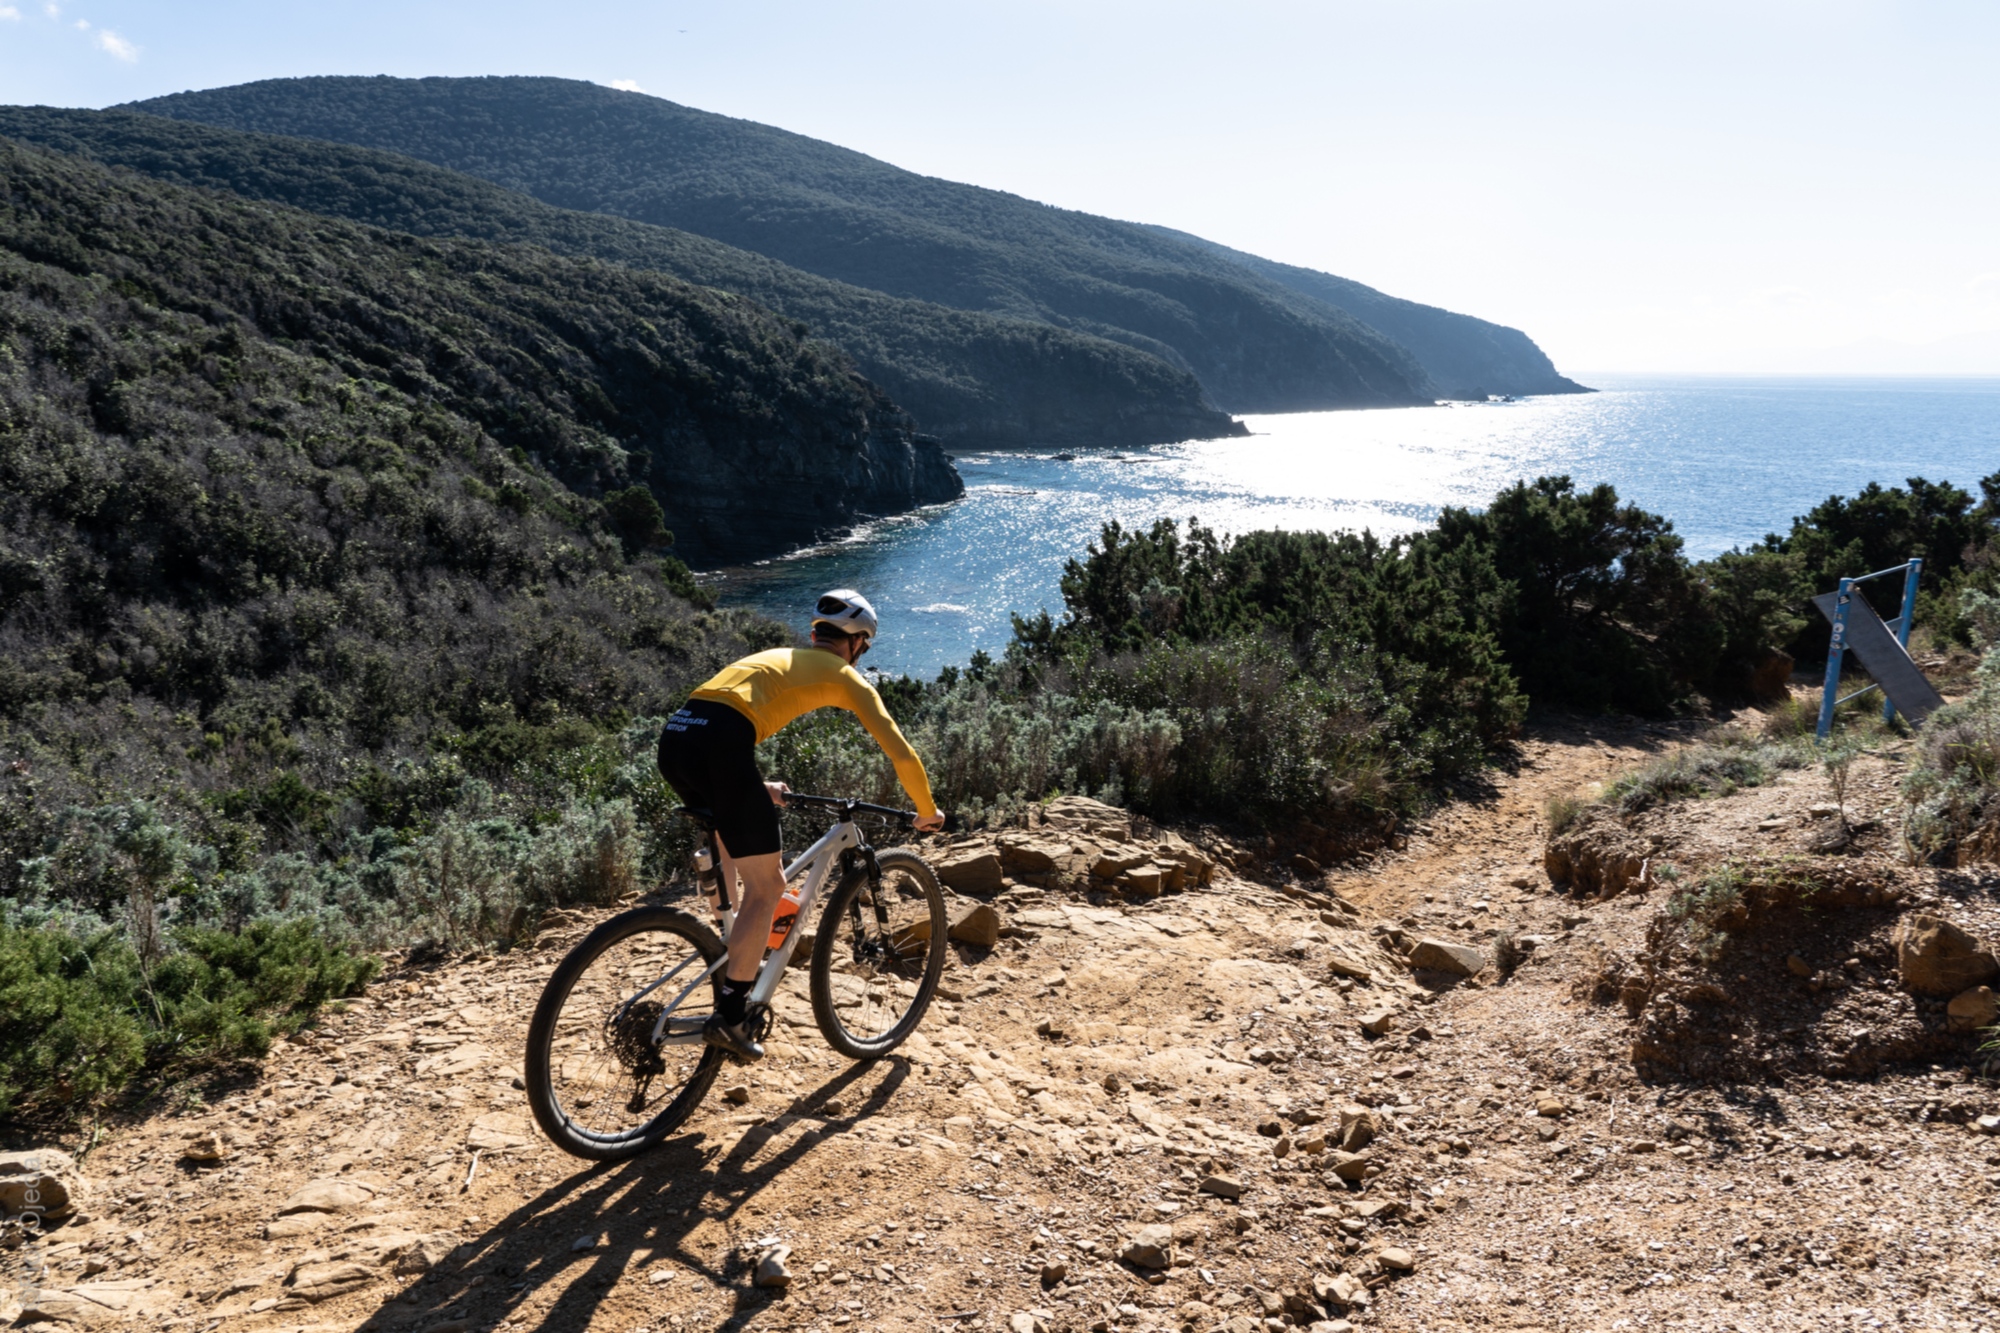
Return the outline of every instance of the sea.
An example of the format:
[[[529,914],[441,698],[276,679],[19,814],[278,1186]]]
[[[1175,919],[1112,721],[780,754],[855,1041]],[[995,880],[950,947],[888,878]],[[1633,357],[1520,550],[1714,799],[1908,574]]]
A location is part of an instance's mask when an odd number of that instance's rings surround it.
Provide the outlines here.
[[[1245,417],[1248,437],[1129,448],[957,453],[967,492],[959,501],[865,524],[841,540],[752,565],[702,572],[723,605],[748,607],[803,625],[816,594],[835,586],[861,589],[877,606],[883,628],[866,666],[926,679],[982,650],[998,655],[1012,636],[1012,614],[1063,613],[1060,582],[1065,563],[1083,557],[1107,521],[1140,528],[1162,518],[1191,519],[1228,534],[1273,529],[1409,533],[1430,526],[1445,506],[1479,508],[1515,480],[1566,474],[1580,485],[1611,484],[1624,499],[1669,518],[1693,557],[1704,558],[1757,541],[1829,497],[1920,476],[1977,491],[1977,480],[2000,471],[2000,379],[1667,377],[1579,376],[1595,393],[1428,407]]]

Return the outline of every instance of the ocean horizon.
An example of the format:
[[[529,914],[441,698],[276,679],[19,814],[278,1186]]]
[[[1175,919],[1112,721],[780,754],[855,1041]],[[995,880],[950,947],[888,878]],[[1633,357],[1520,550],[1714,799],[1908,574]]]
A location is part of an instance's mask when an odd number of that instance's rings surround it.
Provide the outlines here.
[[[1065,562],[1083,555],[1108,519],[1130,527],[1189,517],[1231,535],[1261,529],[1371,530],[1387,537],[1429,528],[1445,506],[1479,508],[1516,480],[1567,474],[1580,486],[1610,483],[1623,499],[1668,518],[1698,560],[1757,542],[1829,497],[1920,476],[1977,492],[1980,478],[2000,472],[2000,376],[1642,375],[1603,372],[1575,376],[1598,392],[1430,407],[1245,416],[1250,436],[1132,449],[1025,450],[958,454],[968,493],[956,502],[865,524],[839,540],[766,561],[702,574],[721,601],[797,623],[821,589],[850,585],[876,600],[884,630],[869,665],[925,678],[980,651],[999,652],[1011,636],[1011,615],[1062,611],[1060,580]]]

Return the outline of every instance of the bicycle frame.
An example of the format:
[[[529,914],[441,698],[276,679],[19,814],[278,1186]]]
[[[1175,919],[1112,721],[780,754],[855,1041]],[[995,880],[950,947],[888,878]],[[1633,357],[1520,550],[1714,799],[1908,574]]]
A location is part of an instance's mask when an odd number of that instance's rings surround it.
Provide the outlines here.
[[[788,883],[803,870],[807,873],[796,922],[782,946],[760,964],[758,978],[746,1003],[767,1006],[804,930],[804,926],[833,872],[848,851],[868,849],[868,843],[852,818],[836,821],[823,836],[783,870]],[[698,1044],[703,1040],[701,1019],[673,1019],[673,1014],[695,989],[709,982],[726,961],[726,953],[693,978],[664,1008],[651,1034],[654,1045]],[[691,958],[626,1000],[626,1009],[674,979],[695,960]],[[726,943],[735,923],[736,911],[733,906],[719,912],[721,935]]]

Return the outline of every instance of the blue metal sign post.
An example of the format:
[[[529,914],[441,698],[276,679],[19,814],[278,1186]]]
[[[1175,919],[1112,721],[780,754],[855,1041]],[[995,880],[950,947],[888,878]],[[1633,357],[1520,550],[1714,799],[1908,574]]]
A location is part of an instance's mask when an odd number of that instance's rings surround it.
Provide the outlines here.
[[[1907,650],[1914,613],[1914,605],[1922,561],[1918,558],[1912,558],[1908,563],[1905,583],[1899,616],[1894,625],[1899,643]],[[1893,701],[1886,699],[1886,691],[1882,717],[1886,723],[1893,721],[1896,711]]]
[[[1844,654],[1847,611],[1852,597],[1853,580],[1843,577],[1839,583],[1832,623],[1831,641],[1824,680],[1821,706],[1816,732],[1817,740],[1824,741],[1830,734],[1838,698],[1838,691]]]
[[[1893,720],[1897,710],[1890,691],[1904,690],[1904,710],[1914,726],[1943,702],[1934,689],[1908,659],[1907,652],[1922,561],[1914,557],[1900,565],[1853,578],[1841,577],[1836,593],[1813,599],[1831,623],[1832,631],[1816,735],[1821,742],[1829,738],[1837,705],[1878,688],[1884,689],[1884,721]],[[1905,574],[1901,610],[1895,622],[1881,622],[1865,602],[1858,610],[1853,606],[1859,584],[1898,573]],[[1837,695],[1844,657],[1857,633],[1862,637],[1852,645],[1876,681],[1844,698]]]

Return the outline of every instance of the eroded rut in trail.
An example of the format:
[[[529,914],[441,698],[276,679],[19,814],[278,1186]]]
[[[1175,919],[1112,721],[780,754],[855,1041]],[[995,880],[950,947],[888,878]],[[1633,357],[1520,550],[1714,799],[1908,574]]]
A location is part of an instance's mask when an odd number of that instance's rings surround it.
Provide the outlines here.
[[[1552,890],[1542,866],[1542,805],[1676,744],[1676,730],[1593,724],[1541,725],[1486,790],[1438,813],[1398,851],[1310,882],[1264,885],[1228,873],[1133,903],[1012,884],[996,897],[1009,931],[992,951],[962,950],[923,1029],[892,1059],[857,1067],[825,1050],[796,971],[787,979],[769,1059],[725,1074],[687,1130],[639,1161],[592,1169],[539,1139],[514,1081],[529,1009],[554,962],[587,921],[504,958],[393,973],[311,1039],[280,1045],[258,1083],[187,1111],[113,1129],[82,1163],[77,1216],[1,1254],[0,1314],[76,1325],[486,1333],[740,1329],[1267,1329],[1985,1328],[1992,1322],[1994,1145],[1971,1121],[1997,1109],[1960,1057],[1847,1082],[1797,1076],[1715,1085],[1640,1081],[1627,1009],[1593,996],[1607,972],[1640,952],[1659,893],[1583,902]],[[1801,770],[1768,787],[1662,814],[1689,861],[1751,845],[1775,852],[1826,795],[1818,775]],[[1535,938],[1513,978],[1407,971],[1382,931],[1487,951],[1500,932]],[[1913,900],[1949,907],[1991,939],[1993,891],[1985,879],[1900,869]],[[1893,806],[1893,757],[1856,778],[1870,809]],[[788,1289],[754,1286],[757,1261],[785,1246]],[[1862,960],[1842,986],[1874,985]]]

